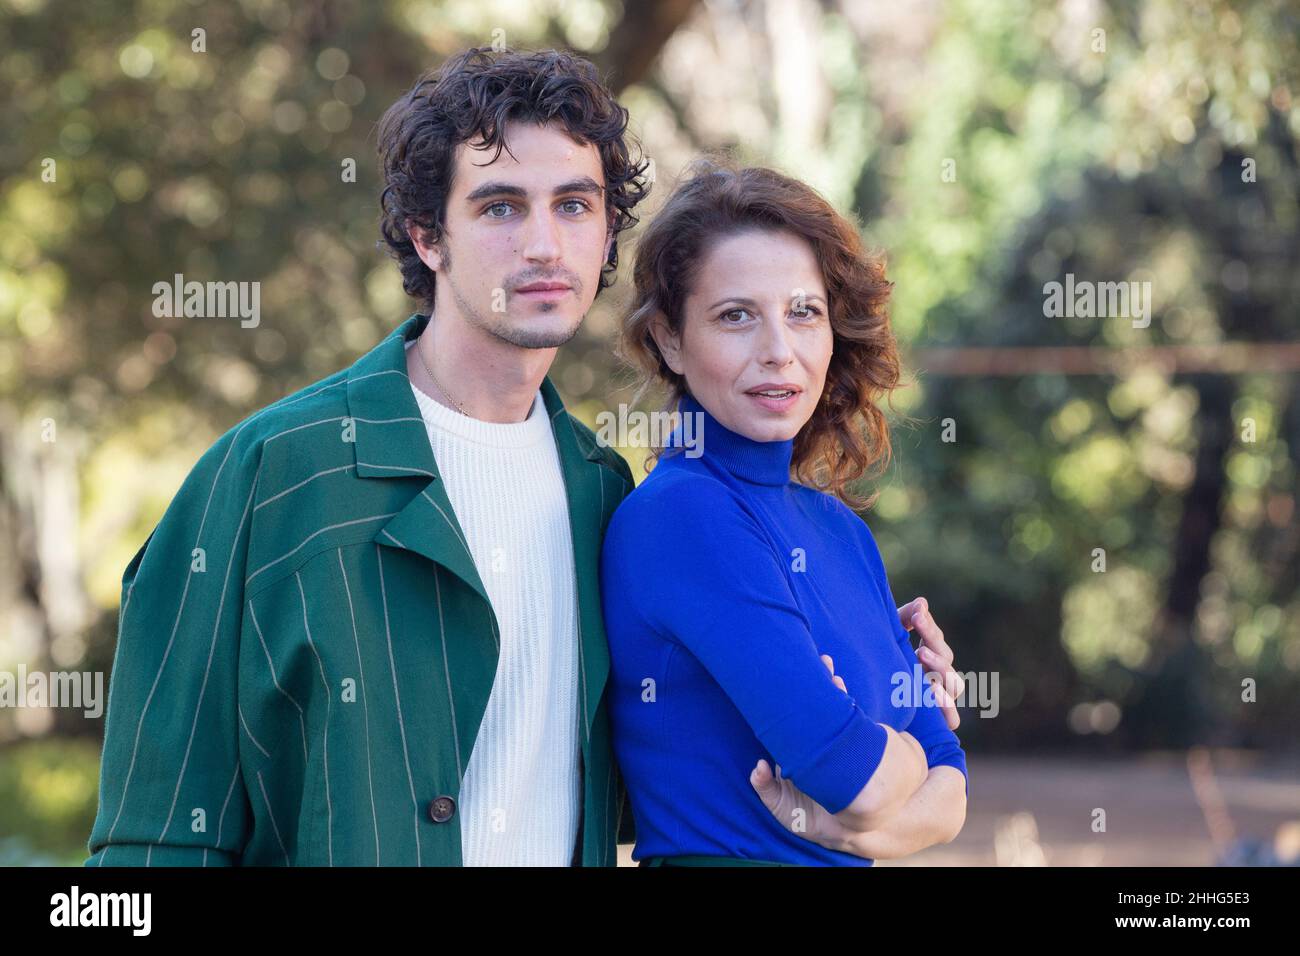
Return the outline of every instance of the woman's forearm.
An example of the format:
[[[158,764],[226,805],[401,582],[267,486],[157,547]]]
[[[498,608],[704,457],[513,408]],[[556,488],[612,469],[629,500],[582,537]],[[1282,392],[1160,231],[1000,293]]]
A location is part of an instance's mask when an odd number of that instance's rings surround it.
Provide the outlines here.
[[[925,752],[918,741],[907,732],[899,732],[887,725],[882,725],[886,731],[887,739],[885,750],[875,772],[850,804],[834,816],[851,829],[861,831],[871,830],[900,810],[928,778],[928,766]]]
[[[930,769],[924,782],[896,812],[886,816],[870,829],[855,833],[849,839],[847,851],[862,857],[874,859],[892,859],[902,857],[937,844],[950,842],[960,831],[965,822],[966,806],[966,787],[964,774],[954,766],[940,765]]]

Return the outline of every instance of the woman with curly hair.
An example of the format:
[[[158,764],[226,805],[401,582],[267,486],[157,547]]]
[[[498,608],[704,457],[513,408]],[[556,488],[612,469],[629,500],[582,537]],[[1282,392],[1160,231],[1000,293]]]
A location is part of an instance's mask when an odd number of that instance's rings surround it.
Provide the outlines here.
[[[682,420],[647,478],[624,500],[609,524],[602,552],[603,605],[611,656],[611,721],[636,827],[635,858],[645,865],[781,864],[866,866],[953,839],[964,823],[967,785],[952,693],[925,680],[900,614],[931,627],[928,610],[896,607],[874,537],[853,509],[868,506],[848,486],[888,465],[888,426],[876,402],[897,386],[901,366],[886,307],[890,290],[881,261],[865,252],[856,228],[810,187],[776,172],[704,160],[696,165],[645,231],[636,250],[634,299],[624,322],[622,352],[644,375],[640,393],[659,384]],[[939,634],[940,655],[923,648],[927,671],[948,678],[952,656]]]

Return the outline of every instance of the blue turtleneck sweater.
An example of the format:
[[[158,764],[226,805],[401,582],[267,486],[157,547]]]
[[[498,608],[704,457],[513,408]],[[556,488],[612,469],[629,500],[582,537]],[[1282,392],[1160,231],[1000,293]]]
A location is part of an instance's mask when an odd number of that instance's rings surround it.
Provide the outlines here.
[[[964,752],[933,699],[898,613],[877,546],[866,524],[838,499],[790,480],[793,441],[758,442],[727,429],[688,394],[678,408],[701,426],[695,435],[679,426],[670,444],[685,446],[697,437],[702,454],[683,448],[664,455],[649,476],[622,503],[609,523],[602,554],[603,607],[611,656],[610,703],[616,756],[628,789],[638,837],[633,858],[682,855],[724,856],[809,865],[871,865],[871,860],[828,849],[789,832],[764,806],[748,779],[759,758],[764,758],[832,813],[845,809],[877,770],[887,738],[882,723],[917,737],[932,767],[943,763],[967,772]],[[819,654],[829,654],[848,692],[836,688]]]

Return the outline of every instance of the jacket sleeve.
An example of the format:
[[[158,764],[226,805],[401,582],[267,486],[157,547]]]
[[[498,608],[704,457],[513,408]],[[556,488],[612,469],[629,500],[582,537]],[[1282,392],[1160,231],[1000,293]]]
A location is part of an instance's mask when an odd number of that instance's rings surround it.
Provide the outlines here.
[[[615,606],[606,610],[617,621],[636,619],[691,652],[716,681],[787,776],[833,814],[850,804],[878,768],[888,738],[884,727],[868,717],[851,696],[838,689],[821,659],[807,619],[798,606],[785,573],[785,561],[758,522],[724,485],[709,478],[692,476],[661,483],[654,494],[639,493],[628,498],[614,519],[606,542],[607,592]]]
[[[249,831],[251,812],[239,765],[237,674],[247,551],[257,479],[258,450],[235,429],[223,436],[207,451],[187,477],[162,518],[124,572],[117,644],[112,671],[101,766],[98,810],[89,839],[86,866],[236,866]]]
[[[617,773],[617,804],[620,808],[621,815],[617,824],[616,844],[635,844],[636,840],[635,819],[631,808],[629,795],[621,773]],[[635,483],[629,466],[625,458],[612,448],[606,448],[607,459],[618,476],[625,484],[624,490],[620,493],[619,500],[612,507],[617,508],[619,504],[634,487]]]
[[[621,773],[616,775],[619,780],[619,805],[623,814],[619,819],[619,831],[615,837],[614,843],[637,843],[637,820],[632,815],[632,803]],[[628,467],[627,460],[613,449],[609,449],[614,469],[625,484],[624,492],[619,498],[619,504],[630,493],[636,484],[632,479],[632,468]]]

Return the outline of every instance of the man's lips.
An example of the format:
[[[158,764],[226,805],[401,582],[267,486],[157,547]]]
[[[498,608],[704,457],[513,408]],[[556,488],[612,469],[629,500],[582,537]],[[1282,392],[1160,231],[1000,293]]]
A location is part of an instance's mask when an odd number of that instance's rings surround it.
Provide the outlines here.
[[[514,292],[528,299],[533,299],[539,302],[553,302],[564,297],[573,291],[573,287],[561,282],[529,282],[528,285],[521,286]]]
[[[522,294],[559,293],[567,292],[571,290],[571,286],[565,283],[557,282],[538,282],[519,287],[516,291]]]

